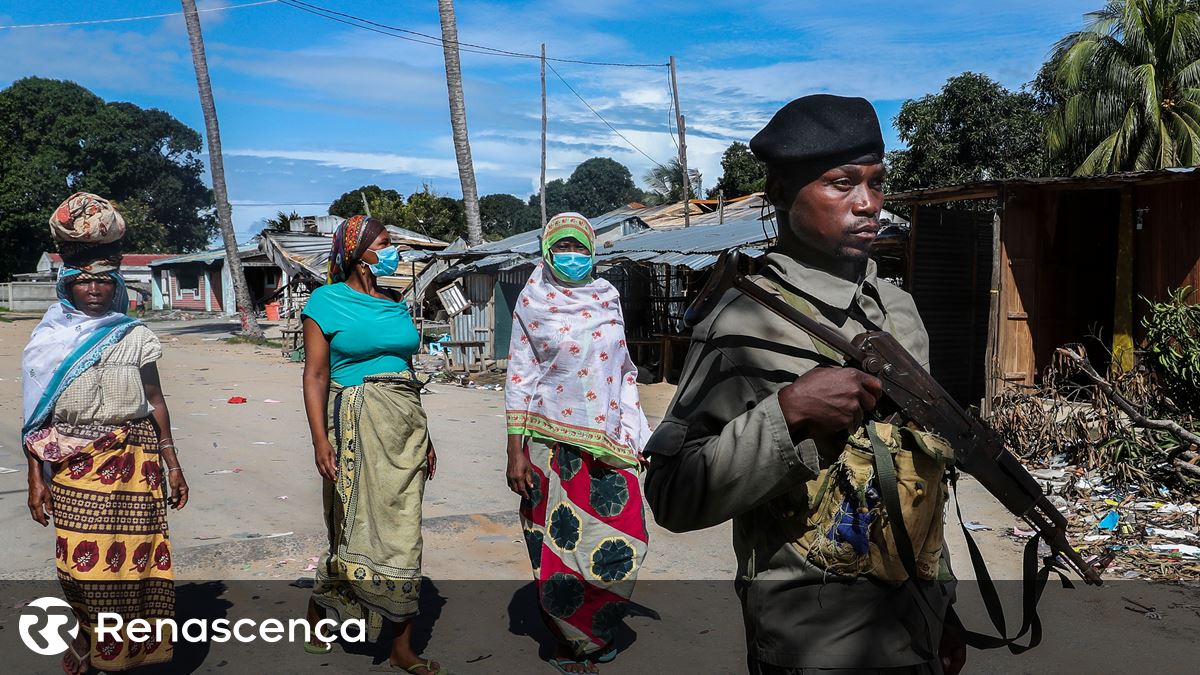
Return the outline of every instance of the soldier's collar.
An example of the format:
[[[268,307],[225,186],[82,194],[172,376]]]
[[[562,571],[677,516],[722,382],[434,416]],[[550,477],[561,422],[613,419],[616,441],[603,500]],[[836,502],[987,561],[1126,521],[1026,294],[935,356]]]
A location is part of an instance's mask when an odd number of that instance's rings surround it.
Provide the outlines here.
[[[802,263],[780,252],[773,252],[765,256],[765,271],[795,292],[804,294],[830,307],[847,311],[865,286],[869,286],[873,295],[877,295],[878,279],[876,262],[869,259],[862,280],[857,284],[820,269]]]

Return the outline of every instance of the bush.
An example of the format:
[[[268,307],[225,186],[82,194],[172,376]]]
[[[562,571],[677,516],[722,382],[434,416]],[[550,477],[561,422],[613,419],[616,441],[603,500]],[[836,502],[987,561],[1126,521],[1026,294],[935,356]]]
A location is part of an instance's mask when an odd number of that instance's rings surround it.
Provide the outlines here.
[[[1181,412],[1193,416],[1200,415],[1200,305],[1190,304],[1186,300],[1193,290],[1188,287],[1183,287],[1169,292],[1166,302],[1148,302],[1151,312],[1141,320],[1146,333],[1146,348],[1143,356],[1159,378],[1164,389]]]

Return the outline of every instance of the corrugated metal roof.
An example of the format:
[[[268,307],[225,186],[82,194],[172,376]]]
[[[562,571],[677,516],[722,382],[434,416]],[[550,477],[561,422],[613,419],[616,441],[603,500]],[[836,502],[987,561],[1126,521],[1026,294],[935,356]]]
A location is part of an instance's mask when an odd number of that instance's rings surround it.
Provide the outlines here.
[[[1163,169],[1084,176],[1054,177],[1016,177],[1007,179],[983,181],[935,188],[924,188],[886,195],[885,200],[894,202],[921,203],[991,198],[997,196],[1002,188],[1010,186],[1054,186],[1087,188],[1091,187],[1114,186],[1133,183],[1148,183],[1167,182],[1200,176],[1200,167],[1177,167]]]
[[[719,253],[729,249],[744,246],[766,246],[775,239],[776,234],[772,224],[759,221],[755,218],[727,222],[719,225],[699,225],[687,228],[649,231],[628,236],[598,250],[598,254],[603,256],[632,251],[653,251],[667,253]]]
[[[149,267],[156,267],[175,264],[198,262],[209,264],[225,257],[225,249],[223,248],[214,249],[157,260],[149,263]],[[239,248],[239,257],[244,258],[253,256],[261,252],[257,244]]]

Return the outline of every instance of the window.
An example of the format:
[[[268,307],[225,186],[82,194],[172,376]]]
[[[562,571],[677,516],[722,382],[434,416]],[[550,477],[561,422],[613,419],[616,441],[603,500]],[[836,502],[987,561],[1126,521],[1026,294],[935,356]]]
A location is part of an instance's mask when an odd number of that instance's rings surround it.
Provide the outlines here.
[[[183,299],[185,294],[190,294],[193,299],[200,295],[200,276],[197,271],[180,270],[175,273],[175,299]]]

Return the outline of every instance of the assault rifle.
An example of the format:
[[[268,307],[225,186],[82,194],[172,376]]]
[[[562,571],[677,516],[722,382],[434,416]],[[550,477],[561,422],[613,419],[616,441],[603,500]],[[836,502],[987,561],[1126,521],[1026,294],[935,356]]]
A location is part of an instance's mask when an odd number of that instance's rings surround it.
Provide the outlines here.
[[[1027,522],[1061,559],[1089,584],[1101,585],[1100,569],[1084,560],[1071,546],[1066,537],[1067,520],[1050,502],[1037,482],[1005,447],[1001,439],[980,419],[960,406],[891,334],[883,331],[867,331],[849,341],[834,330],[819,323],[738,272],[740,253],[732,249],[722,254],[714,273],[684,317],[686,324],[695,325],[711,310],[729,288],[734,288],[845,357],[847,365],[874,375],[882,382],[883,391],[902,417],[945,439],[955,449],[954,466],[974,478],[1007,509]]]

